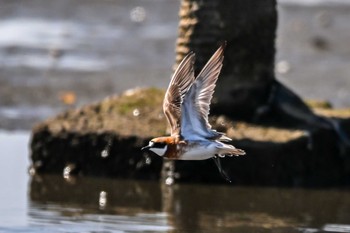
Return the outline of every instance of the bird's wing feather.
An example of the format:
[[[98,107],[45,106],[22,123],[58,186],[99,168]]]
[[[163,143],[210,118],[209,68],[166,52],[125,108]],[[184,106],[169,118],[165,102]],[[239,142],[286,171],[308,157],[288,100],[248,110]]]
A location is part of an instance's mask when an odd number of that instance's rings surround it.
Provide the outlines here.
[[[195,54],[191,51],[182,61],[174,73],[171,80],[168,88],[165,95],[163,103],[163,110],[166,117],[170,125],[171,129],[171,135],[175,136],[180,134],[181,116],[181,107],[185,95],[194,81],[195,79],[193,66],[194,64]]]
[[[210,105],[211,101],[213,95],[217,80],[221,70],[224,57],[223,55],[224,51],[225,44],[223,44],[213,55],[204,67],[195,80],[193,84],[186,95],[182,105],[181,134],[185,139],[189,139],[196,140],[204,138],[214,138],[219,139],[223,134],[211,129],[211,126],[208,121],[208,117],[210,109]]]
[[[208,117],[210,109],[210,105],[218,77],[219,75],[223,64],[225,43],[219,47],[219,48],[213,55],[201,71],[197,77],[196,81],[198,90],[199,90],[196,103],[198,111],[199,111],[201,116],[205,121],[209,128],[211,127],[208,121]]]

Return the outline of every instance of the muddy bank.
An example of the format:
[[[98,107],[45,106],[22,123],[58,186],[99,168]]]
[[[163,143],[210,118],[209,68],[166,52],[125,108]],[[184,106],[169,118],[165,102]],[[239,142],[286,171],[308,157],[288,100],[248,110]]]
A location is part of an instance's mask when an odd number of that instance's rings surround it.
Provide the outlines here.
[[[156,155],[141,153],[140,148],[148,143],[148,139],[161,135],[167,135],[167,124],[161,108],[164,92],[158,89],[135,89],[126,92],[122,95],[110,97],[100,102],[68,111],[35,126],[33,130],[31,146],[32,151],[33,171],[40,173],[58,173],[64,176],[75,175],[86,175],[125,178],[148,179],[156,180],[160,179],[163,160]],[[349,153],[344,153],[343,148],[337,146],[337,138],[333,131],[321,130],[312,132],[300,129],[286,129],[267,126],[258,126],[250,123],[240,122],[234,122],[223,116],[214,116],[209,119],[215,129],[224,132],[233,139],[232,144],[247,151],[247,156],[222,159],[223,167],[232,178],[234,183],[242,184],[302,186],[337,185],[349,184],[350,172],[350,160]],[[173,179],[184,182],[205,182],[224,183],[213,161],[209,159],[204,161],[176,161]],[[343,118],[342,125],[350,134],[350,110],[334,110],[318,104],[313,103],[316,113],[339,118]]]

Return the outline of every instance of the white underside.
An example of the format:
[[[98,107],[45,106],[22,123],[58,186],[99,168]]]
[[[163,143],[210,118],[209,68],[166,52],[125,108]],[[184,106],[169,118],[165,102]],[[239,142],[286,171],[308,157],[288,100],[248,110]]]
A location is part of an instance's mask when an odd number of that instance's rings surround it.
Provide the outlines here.
[[[206,141],[204,141],[201,143],[196,147],[191,148],[191,149],[183,154],[179,159],[182,160],[203,160],[211,158],[217,155],[223,155],[221,156],[229,155],[231,151],[231,150],[235,148],[231,145],[223,143],[219,141],[210,141],[212,142]]]
[[[183,154],[180,158],[182,160],[203,160],[211,158],[215,156],[216,153],[217,155],[218,149],[213,145],[209,145],[211,146],[204,147],[200,147],[194,148],[190,150]]]
[[[150,152],[151,151],[155,153],[160,156],[163,156],[165,153],[167,149],[167,146],[163,147],[165,148],[150,148]]]

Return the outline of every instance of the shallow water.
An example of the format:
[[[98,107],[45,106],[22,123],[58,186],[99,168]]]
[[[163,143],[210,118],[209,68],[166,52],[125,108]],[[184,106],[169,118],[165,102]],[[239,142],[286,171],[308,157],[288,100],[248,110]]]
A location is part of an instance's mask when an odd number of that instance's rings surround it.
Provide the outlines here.
[[[72,233],[85,232],[93,233],[98,232],[233,232],[242,233],[263,232],[350,232],[350,191],[344,190],[318,190],[278,188],[241,187],[224,185],[177,184],[173,186],[167,186],[157,182],[79,177],[72,177],[65,179],[60,175],[29,176],[27,172],[28,164],[28,150],[29,132],[12,132],[0,131],[1,151],[7,152],[1,155],[0,172],[0,232],[68,232]]]

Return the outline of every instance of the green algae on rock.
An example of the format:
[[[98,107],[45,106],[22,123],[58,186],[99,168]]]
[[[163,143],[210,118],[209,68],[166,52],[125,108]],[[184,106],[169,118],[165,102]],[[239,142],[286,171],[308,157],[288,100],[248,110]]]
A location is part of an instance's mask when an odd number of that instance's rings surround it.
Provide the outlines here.
[[[135,135],[142,137],[144,135],[148,137],[151,135],[165,134],[166,124],[162,109],[162,103],[164,95],[164,91],[153,88],[147,89],[134,89],[127,91],[122,95],[109,97],[99,102],[63,113],[54,118],[48,120],[38,126],[47,125],[52,133],[59,133],[66,130],[89,133],[87,132],[116,132],[120,135],[126,136]]]

